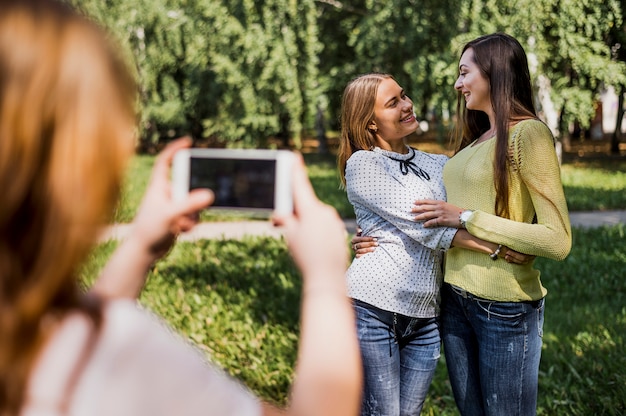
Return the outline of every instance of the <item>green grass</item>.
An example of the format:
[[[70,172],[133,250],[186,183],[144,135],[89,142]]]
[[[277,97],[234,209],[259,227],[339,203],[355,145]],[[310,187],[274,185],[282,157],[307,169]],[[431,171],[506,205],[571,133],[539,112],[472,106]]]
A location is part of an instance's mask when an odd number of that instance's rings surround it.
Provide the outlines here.
[[[318,197],[322,201],[335,207],[342,218],[354,218],[354,213],[352,205],[349,202],[345,191],[340,188],[340,181],[335,158],[331,156],[323,156],[312,154],[304,156],[309,176]]]
[[[209,357],[267,400],[284,404],[293,375],[297,345],[300,292],[300,278],[288,254],[284,241],[265,237],[250,237],[243,240],[206,240],[177,244],[170,254],[154,266],[140,302],[166,320],[177,330],[194,342]],[[574,246],[568,258],[562,262],[538,259],[543,281],[548,290],[544,331],[544,346],[540,370],[538,415],[623,415],[626,411],[626,294],[626,283],[623,277],[626,264],[625,226],[618,226],[587,230],[578,228],[573,229]],[[427,401],[423,415],[457,415],[446,374],[445,361],[442,357]],[[115,247],[115,241],[99,245],[83,271],[84,280],[89,284]]]
[[[141,155],[137,155],[131,160],[123,186],[119,204],[114,215],[114,222],[119,223],[126,223],[131,222],[138,208],[150,178],[151,170],[155,160],[155,156]]]
[[[564,189],[570,210],[575,211],[598,210],[626,209],[626,160],[609,159],[605,160],[583,163],[579,162],[562,165],[562,178],[564,185]]]
[[[601,162],[575,162],[562,165],[562,179],[567,200],[570,211],[626,209],[626,160],[607,159]],[[345,191],[341,190],[334,157],[314,154],[304,154],[310,178],[319,198],[337,209],[342,218],[354,218],[353,208],[348,202]],[[120,205],[113,221],[125,223],[132,220],[149,179],[150,171],[155,157],[142,155],[133,158],[124,186]],[[223,221],[262,218],[264,216],[242,213],[228,213],[209,210],[202,212],[201,221]]]
[[[301,282],[283,241],[267,237],[252,237],[244,240],[205,240],[197,242],[177,244],[166,258],[157,263],[152,270],[140,299],[141,303],[161,317],[205,352],[209,359],[226,369],[267,400],[278,403],[284,403],[293,374],[297,345]],[[107,242],[96,249],[83,271],[84,281],[89,285],[116,246],[116,242]]]
[[[267,400],[284,404],[293,375],[297,345],[300,291],[299,274],[292,264],[283,241],[265,237],[251,237],[244,240],[206,240],[190,243],[179,243],[166,258],[155,265],[140,301],[191,340],[209,357]],[[548,291],[544,329],[544,346],[540,370],[538,415],[626,415],[626,342],[626,285],[623,275],[626,265],[625,227],[620,225],[588,230],[577,228],[573,230],[574,246],[568,258],[562,263],[538,258],[537,263]],[[562,166],[563,183],[570,210],[626,209],[626,161],[608,160],[603,162],[569,163]],[[305,155],[310,177],[320,199],[336,207],[343,217],[353,217],[352,209],[339,185],[334,158],[315,155]],[[116,221],[127,222],[131,220],[147,183],[153,157],[139,156],[134,159],[124,188],[122,203],[116,214]],[[458,415],[447,379],[445,361],[442,357],[422,415]],[[115,247],[116,242],[107,242],[98,247],[83,270],[84,281],[89,284]],[[205,221],[242,219],[246,216],[216,215],[208,211],[201,217]]]
[[[623,278],[626,267],[626,247],[624,241],[626,229],[623,225],[586,230],[574,229],[572,252],[564,262],[555,262],[539,258],[538,266],[542,272],[542,280],[549,291],[546,303],[546,311],[544,345],[540,377],[541,415],[622,415],[626,413],[626,355],[626,283]]]

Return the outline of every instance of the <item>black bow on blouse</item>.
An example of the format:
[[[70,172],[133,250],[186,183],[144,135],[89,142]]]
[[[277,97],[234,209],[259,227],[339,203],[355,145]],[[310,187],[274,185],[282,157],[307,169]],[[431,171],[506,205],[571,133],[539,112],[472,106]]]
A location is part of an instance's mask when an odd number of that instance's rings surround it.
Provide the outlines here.
[[[415,156],[415,151],[412,147],[410,149],[412,153],[411,157],[405,160],[398,159],[391,157],[391,159],[399,162],[400,166],[400,170],[403,175],[406,175],[411,171],[416,175],[421,178],[428,181],[430,180],[430,175],[425,171],[418,166],[412,161]]]

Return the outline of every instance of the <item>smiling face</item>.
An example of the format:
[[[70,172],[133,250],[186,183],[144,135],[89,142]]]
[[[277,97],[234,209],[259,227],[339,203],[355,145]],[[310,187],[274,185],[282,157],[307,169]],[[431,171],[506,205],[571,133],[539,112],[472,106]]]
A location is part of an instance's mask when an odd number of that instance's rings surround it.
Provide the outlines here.
[[[461,92],[465,98],[466,102],[466,108],[472,110],[483,111],[489,115],[493,112],[490,93],[490,87],[488,79],[483,75],[475,61],[474,53],[473,49],[469,48],[463,54],[459,63],[459,76],[455,83],[455,89]]]
[[[395,80],[389,78],[381,81],[377,91],[374,107],[374,118],[368,126],[369,130],[375,130],[379,147],[387,150],[400,151],[404,152],[404,138],[417,130],[418,124],[413,112],[413,104],[411,100],[405,93]]]

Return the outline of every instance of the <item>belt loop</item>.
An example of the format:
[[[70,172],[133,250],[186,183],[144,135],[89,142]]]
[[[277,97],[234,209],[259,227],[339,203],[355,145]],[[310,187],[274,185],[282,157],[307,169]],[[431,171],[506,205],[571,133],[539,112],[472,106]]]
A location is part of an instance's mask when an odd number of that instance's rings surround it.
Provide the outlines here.
[[[469,296],[467,291],[461,288],[454,285],[450,285],[450,286],[454,292],[465,299],[467,299]]]

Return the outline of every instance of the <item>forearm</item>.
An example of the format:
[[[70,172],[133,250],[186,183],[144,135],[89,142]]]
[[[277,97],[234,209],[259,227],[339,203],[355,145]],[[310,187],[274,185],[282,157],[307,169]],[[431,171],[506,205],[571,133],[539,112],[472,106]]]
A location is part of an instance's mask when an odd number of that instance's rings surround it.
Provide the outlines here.
[[[331,280],[326,277],[307,277],[304,282],[316,282],[304,287],[301,310],[301,332],[295,381],[291,394],[292,398],[289,409],[289,414],[306,415],[356,415],[358,411],[358,400],[346,400],[347,397],[359,397],[361,390],[361,364],[352,305],[346,293],[343,275]],[[318,283],[325,282],[324,286]]]
[[[571,247],[571,230],[565,210],[561,217],[551,218],[550,222],[536,224],[514,221],[481,212],[476,212],[467,227],[471,233],[481,237],[493,239],[517,251],[532,255],[550,258],[556,260],[563,260],[569,252]]]
[[[491,254],[498,248],[498,244],[484,240],[472,235],[467,231],[463,229],[459,229],[455,235],[452,241],[452,247],[458,247],[463,248],[487,254]]]
[[[149,271],[157,258],[146,249],[145,244],[141,243],[131,235],[119,245],[105,266],[97,280],[89,292],[105,298],[130,298],[134,299],[139,296],[144,286]]]

